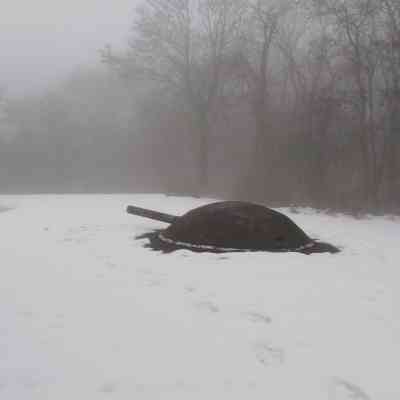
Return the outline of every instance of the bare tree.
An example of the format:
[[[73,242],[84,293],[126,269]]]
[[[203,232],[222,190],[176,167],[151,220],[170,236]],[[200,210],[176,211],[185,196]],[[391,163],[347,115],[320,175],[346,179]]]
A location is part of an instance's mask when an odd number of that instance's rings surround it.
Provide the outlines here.
[[[247,179],[249,184],[252,179],[257,178],[257,186],[252,188],[253,195],[261,198],[265,193],[267,188],[271,188],[273,170],[278,170],[271,157],[276,143],[274,131],[272,114],[273,114],[272,100],[274,92],[274,75],[277,65],[277,48],[276,44],[283,20],[293,4],[291,0],[280,1],[274,0],[246,0],[247,10],[245,29],[235,59],[235,66],[241,73],[235,76],[242,82],[242,96],[246,97],[251,115],[254,121],[255,130],[254,135],[248,135],[252,145],[252,161]]]
[[[262,168],[265,168],[265,149],[266,145],[273,146],[273,136],[267,137],[272,133],[268,126],[270,118],[268,107],[272,93],[271,62],[271,56],[273,53],[273,47],[278,36],[280,27],[279,26],[284,16],[289,10],[290,6],[290,2],[262,1],[258,0],[252,6],[252,25],[255,30],[253,34],[253,49],[256,48],[255,60],[252,68],[250,67],[251,74],[252,102],[252,107],[256,123],[255,160],[256,169],[259,175]]]
[[[380,0],[384,24],[384,36],[379,43],[381,58],[381,65],[384,84],[383,97],[383,102],[385,109],[384,133],[385,137],[385,143],[383,153],[383,157],[382,174],[385,184],[383,197],[385,202],[392,210],[398,208],[400,203],[400,183],[398,179],[400,168],[400,137],[399,133],[400,129],[400,2],[393,0]]]
[[[365,201],[371,206],[377,206],[381,180],[380,173],[380,165],[381,161],[379,147],[380,138],[377,131],[377,105],[378,101],[377,76],[380,57],[376,44],[379,38],[380,29],[379,24],[379,18],[380,6],[377,0],[351,0],[347,1],[335,0],[315,0],[315,5],[320,13],[325,16],[335,29],[337,45],[340,49],[343,60],[347,63],[348,84],[347,93],[348,99],[351,103],[358,121],[358,127],[356,133],[359,141],[363,164],[363,175],[364,179],[363,188]]]
[[[320,207],[329,203],[328,197],[331,196],[328,172],[333,166],[335,157],[334,144],[335,140],[332,130],[334,118],[339,112],[342,101],[339,94],[340,78],[335,45],[335,41],[325,24],[311,13],[307,3],[303,3],[296,8],[297,27],[293,24],[284,26],[279,39],[278,45],[283,55],[282,62],[289,86],[287,108],[290,112],[293,123],[291,127],[291,135],[297,137],[299,145],[292,153],[297,154],[303,176],[302,180],[307,196],[314,205]]]
[[[226,61],[235,50],[236,41],[239,37],[241,27],[246,10],[244,0],[144,0],[138,11],[127,53],[121,56],[115,56],[108,47],[103,52],[104,60],[120,69],[125,76],[137,82],[148,82],[163,95],[175,100],[191,115],[193,126],[192,131],[196,133],[197,141],[195,146],[196,152],[197,178],[199,190],[205,190],[208,183],[208,172],[211,125],[216,105],[222,93],[224,76],[223,71]]]

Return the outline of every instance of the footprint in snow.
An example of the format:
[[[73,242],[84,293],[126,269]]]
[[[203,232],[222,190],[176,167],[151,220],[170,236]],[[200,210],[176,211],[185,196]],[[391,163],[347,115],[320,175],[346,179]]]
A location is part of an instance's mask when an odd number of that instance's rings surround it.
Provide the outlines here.
[[[265,366],[272,366],[270,367],[278,366],[283,364],[285,360],[285,352],[283,348],[278,347],[263,343],[259,343],[254,346],[255,355],[258,361]]]
[[[28,390],[32,390],[32,391],[38,388],[41,384],[42,383],[37,380],[36,380],[33,378],[23,378],[19,383],[23,388]]]
[[[385,293],[385,289],[382,285],[380,288],[379,286],[376,290],[376,294],[379,295],[383,295]]]
[[[39,385],[33,382],[29,382],[24,384],[23,385],[24,389],[31,390],[33,390],[37,388],[38,386]]]
[[[186,285],[184,288],[185,292],[190,294],[191,293],[197,292],[196,291],[196,287],[190,285]]]
[[[149,269],[145,268],[143,268],[138,270],[138,273],[140,281],[147,287],[156,287],[163,286],[163,285],[166,280],[166,274],[158,274]]]
[[[147,287],[157,287],[162,286],[162,281],[161,279],[153,278],[152,279],[148,279],[145,283]]]
[[[117,265],[109,261],[107,261],[106,264],[107,268],[110,270],[116,269],[117,267]]]
[[[366,297],[365,296],[366,301],[370,303],[374,303],[378,300],[376,296],[374,295],[370,295]]]
[[[101,256],[96,256],[96,259],[100,261],[110,270],[114,269],[118,266],[117,265],[113,263],[109,257]]]
[[[34,317],[34,313],[31,311],[23,311],[18,313],[21,317],[26,318],[32,318]]]
[[[262,313],[256,312],[245,312],[242,314],[248,321],[256,323],[270,324],[272,321],[272,320],[269,316]]]
[[[64,328],[64,323],[61,321],[54,321],[56,322],[51,322],[49,325],[50,328],[55,329],[59,329]]]
[[[356,385],[351,382],[337,378],[333,378],[331,384],[329,395],[329,400],[370,400],[370,398],[363,389]]]
[[[110,394],[114,393],[117,389],[117,387],[116,383],[112,382],[106,382],[99,388],[99,392],[106,394]]]
[[[378,301],[384,297],[385,293],[385,289],[382,287],[377,287],[374,292],[364,297],[367,302],[374,303]]]
[[[204,310],[210,313],[218,313],[220,310],[220,308],[214,303],[210,301],[203,301],[195,303],[195,307],[200,310]]]

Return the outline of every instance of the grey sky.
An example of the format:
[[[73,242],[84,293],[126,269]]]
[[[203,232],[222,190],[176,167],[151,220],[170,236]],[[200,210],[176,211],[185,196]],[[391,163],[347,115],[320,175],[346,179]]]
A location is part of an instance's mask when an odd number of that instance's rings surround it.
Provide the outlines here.
[[[79,65],[92,64],[98,61],[98,49],[109,43],[118,47],[125,45],[132,23],[135,6],[139,0],[1,0],[0,15],[0,85],[5,86],[9,95],[20,95],[44,88],[56,80],[66,75]]]

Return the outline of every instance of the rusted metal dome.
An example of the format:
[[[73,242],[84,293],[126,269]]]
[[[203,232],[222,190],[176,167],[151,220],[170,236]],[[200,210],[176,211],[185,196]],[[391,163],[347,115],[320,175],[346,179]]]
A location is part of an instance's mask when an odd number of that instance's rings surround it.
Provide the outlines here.
[[[280,252],[293,251],[302,252],[307,254],[315,252],[335,252],[339,250],[331,245],[313,240],[287,216],[279,212],[257,204],[238,201],[224,201],[210,204],[196,208],[179,217],[128,205],[127,211],[128,213],[162,221],[170,224],[166,229],[146,235],[149,239],[152,247],[158,249],[168,251],[184,248],[196,251],[227,252],[240,251],[269,251]]]

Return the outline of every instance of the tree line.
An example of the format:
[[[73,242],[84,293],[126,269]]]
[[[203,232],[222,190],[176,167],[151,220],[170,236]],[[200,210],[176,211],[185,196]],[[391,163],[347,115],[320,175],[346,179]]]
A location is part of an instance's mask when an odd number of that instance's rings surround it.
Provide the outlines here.
[[[68,170],[72,175],[59,181],[74,181],[76,175],[94,188],[104,186],[124,190],[153,190],[166,192],[241,198],[276,205],[306,205],[357,212],[363,210],[400,211],[400,1],[390,0],[142,0],[138,7],[129,40],[124,51],[117,51],[105,45],[100,57],[108,69],[107,73],[81,75],[77,82],[59,88],[53,100],[31,100],[30,108],[35,116],[26,123],[16,121],[26,130],[8,143],[19,149],[24,146],[31,151],[27,131],[34,126],[32,119],[38,118],[36,125],[40,134],[29,137],[39,147],[48,150],[50,141],[54,154],[64,154],[51,161],[60,166],[58,171],[50,171],[55,181]],[[93,184],[98,167],[105,174],[103,181]],[[18,117],[29,115],[19,106]],[[46,165],[46,156],[42,155],[39,160]],[[38,103],[42,114],[37,116]],[[22,144],[14,146],[19,137]]]

